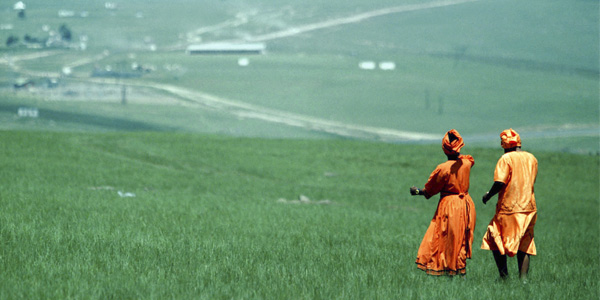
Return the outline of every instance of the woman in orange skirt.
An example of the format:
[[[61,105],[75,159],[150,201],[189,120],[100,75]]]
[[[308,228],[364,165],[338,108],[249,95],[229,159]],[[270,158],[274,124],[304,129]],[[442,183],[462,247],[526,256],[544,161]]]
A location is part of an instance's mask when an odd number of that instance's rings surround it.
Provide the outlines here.
[[[470,171],[475,162],[471,155],[460,155],[460,150],[464,145],[463,139],[457,131],[453,129],[446,133],[442,141],[442,147],[449,160],[439,165],[431,174],[423,190],[412,186],[410,190],[412,195],[421,195],[428,199],[440,192],[440,200],[436,211],[418,250],[416,262],[418,268],[431,275],[466,275],[466,259],[471,258],[474,226],[475,228],[476,214],[474,204],[468,192]]]
[[[534,229],[537,219],[537,209],[534,190],[534,185],[537,177],[538,167],[538,162],[534,155],[521,149],[521,142],[520,135],[511,128],[503,131],[500,135],[501,143],[504,153],[498,161],[494,173],[494,182],[490,190],[481,198],[485,205],[495,194],[499,194],[495,214],[488,227],[483,239],[481,248],[492,251],[499,273],[500,277],[504,279],[508,277],[507,256],[512,257],[517,255],[517,259],[520,278],[526,282],[530,261],[530,256],[537,253],[534,240]]]

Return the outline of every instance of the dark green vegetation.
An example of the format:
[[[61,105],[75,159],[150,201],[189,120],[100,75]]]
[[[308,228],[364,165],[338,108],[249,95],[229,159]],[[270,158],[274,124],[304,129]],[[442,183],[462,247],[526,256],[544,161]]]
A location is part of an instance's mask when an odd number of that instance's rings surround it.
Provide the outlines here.
[[[499,284],[491,253],[479,249],[483,233],[494,212],[494,200],[485,207],[478,198],[488,189],[500,150],[464,148],[476,157],[470,189],[478,215],[473,259],[468,262],[466,279],[429,278],[413,264],[417,249],[437,204],[437,197],[429,200],[408,196],[409,185],[422,185],[435,165],[444,159],[439,146],[410,146],[348,141],[263,140],[160,133],[97,134],[2,132],[1,160],[0,265],[1,271],[0,298],[107,298],[316,299],[474,298],[498,299],[507,296],[540,299],[594,299],[598,297],[598,257],[595,249],[599,242],[598,214],[598,156],[536,153],[541,167],[536,188],[539,210],[536,239],[539,256],[533,257],[529,283],[523,286],[516,278]],[[295,200],[305,194],[312,202],[300,204],[280,199]],[[516,275],[516,260],[510,259],[510,271]],[[133,193],[136,197],[120,197],[118,193]]]

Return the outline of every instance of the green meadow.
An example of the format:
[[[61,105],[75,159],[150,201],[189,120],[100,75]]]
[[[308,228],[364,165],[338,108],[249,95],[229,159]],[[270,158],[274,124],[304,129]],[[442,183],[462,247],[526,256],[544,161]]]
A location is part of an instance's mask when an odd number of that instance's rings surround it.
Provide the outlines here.
[[[29,0],[25,19],[19,19],[10,2],[0,7],[0,299],[564,299],[599,299],[600,196],[599,9],[598,1],[518,0],[440,1],[404,0],[255,1],[129,0],[107,10],[105,2]],[[423,186],[432,170],[445,159],[439,144],[444,132],[455,127],[466,138],[463,152],[475,156],[470,192],[477,208],[474,248],[465,278],[431,277],[418,270],[414,262],[419,244],[436,209],[438,197],[427,200],[409,196],[410,185]],[[539,216],[535,231],[538,255],[532,258],[529,280],[525,285],[517,277],[516,258],[509,259],[510,280],[500,283],[491,252],[478,249],[487,225],[494,214],[496,199],[483,206],[481,196],[492,186],[494,166],[501,154],[498,133],[511,126],[522,135],[524,149],[533,153],[539,161],[536,195]],[[252,40],[263,37],[267,50],[263,55],[189,55],[184,51],[189,44]],[[71,29],[75,44],[85,41],[86,49],[46,48],[36,49],[4,43],[10,36],[43,38],[63,25]],[[377,136],[328,130],[322,122],[370,130],[404,131],[438,138],[384,140]],[[133,64],[149,69],[138,78],[92,78],[94,69],[131,73]],[[14,84],[27,78],[33,86],[15,89]],[[388,11],[379,15],[353,22],[358,15]],[[381,70],[380,62],[394,62],[395,70]],[[358,68],[364,61],[376,64],[374,70]],[[266,38],[272,33],[292,33],[288,37]],[[73,11],[72,17],[58,17],[63,11]],[[23,109],[36,115],[18,115]]]
[[[0,64],[0,95],[5,103],[16,100],[25,105],[105,118],[123,115],[172,130],[240,136],[290,138],[320,138],[327,134],[267,121],[251,116],[238,117],[226,111],[186,106],[195,99],[182,99],[156,86],[168,85],[208,94],[233,102],[347,124],[439,135],[453,127],[470,140],[484,147],[496,147],[498,131],[511,127],[533,141],[538,150],[598,153],[599,108],[598,61],[599,50],[598,3],[593,1],[477,1],[424,9],[407,9],[439,1],[314,1],[300,4],[295,1],[127,1],[111,11],[92,1],[53,2],[34,0],[28,3],[27,18],[21,21],[10,8],[0,11],[4,23],[13,25],[13,30],[0,30],[0,40],[5,41],[11,34],[21,38],[26,34],[38,37],[48,35],[42,29],[56,30],[62,24],[68,25],[76,41],[86,37],[87,50],[45,49],[47,56],[18,60],[21,56],[36,54],[41,50],[2,46],[0,50],[7,63]],[[265,40],[266,55],[246,56],[249,66],[238,66],[239,55],[187,55],[184,48],[189,44],[248,39],[330,21],[342,20],[369,12],[399,7],[408,8],[403,12],[384,14],[354,23],[350,21],[285,37]],[[9,88],[16,79],[49,72],[60,75],[61,67],[74,64],[71,75],[61,77],[60,84],[69,95],[52,104],[43,95],[14,95]],[[135,79],[106,79],[103,86],[117,90],[99,104],[99,96],[71,92],[68,88],[78,84],[99,85],[89,79],[93,70],[99,67],[128,72],[133,63],[152,68],[152,72]],[[130,86],[128,93],[135,93],[134,85],[155,86],[149,98],[175,97],[179,104],[150,105],[131,102],[128,108],[106,103],[119,104],[121,100],[120,86]],[[363,61],[395,63],[395,70],[361,70],[358,66]],[[69,18],[57,17],[60,10],[71,10],[75,15]],[[115,130],[97,125],[94,130]],[[39,77],[37,87],[43,86],[43,79]],[[61,118],[52,118],[53,123],[61,123]],[[11,122],[2,128],[16,128]]]
[[[430,277],[414,265],[417,248],[435,210],[438,197],[427,200],[408,195],[410,185],[422,185],[435,165],[444,159],[440,146],[387,144],[355,141],[256,139],[165,133],[64,133],[1,131],[2,145],[0,235],[1,299],[27,298],[214,299],[382,299],[414,298],[489,299],[508,297],[540,299],[593,299],[598,297],[598,258],[595,247],[599,244],[598,211],[598,156],[536,152],[540,167],[536,190],[539,212],[536,234],[537,256],[533,257],[528,284],[522,284],[516,277],[516,257],[508,260],[513,279],[500,283],[490,251],[479,250],[482,235],[495,210],[493,201],[484,206],[479,198],[491,185],[494,165],[502,151],[468,147],[463,150],[477,159],[471,175],[471,190],[477,210],[473,259],[468,261],[466,278]],[[298,203],[301,194],[309,199]]]

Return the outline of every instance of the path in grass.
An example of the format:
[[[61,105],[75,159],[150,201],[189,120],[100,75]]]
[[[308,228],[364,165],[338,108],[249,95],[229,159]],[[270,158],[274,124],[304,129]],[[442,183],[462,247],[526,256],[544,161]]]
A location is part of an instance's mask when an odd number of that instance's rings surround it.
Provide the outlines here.
[[[188,105],[202,107],[230,114],[240,118],[246,118],[253,119],[290,126],[299,127],[308,130],[327,133],[345,137],[390,142],[413,141],[428,141],[439,140],[439,136],[431,134],[424,133],[349,124],[278,110],[268,108],[228,99],[203,92],[184,88],[173,85],[155,83],[137,82],[131,81],[123,84],[133,87],[151,88],[172,94],[183,101]],[[107,84],[114,84],[114,82],[103,79],[81,79],[87,82]]]
[[[27,70],[21,67],[18,63],[19,61],[33,60],[52,56],[57,55],[61,53],[60,51],[40,51],[42,52],[37,52],[18,55],[0,57],[0,64],[4,64],[10,67],[14,72],[34,77],[59,77],[61,74],[54,72],[41,72],[37,71]]]
[[[420,132],[398,130],[387,128],[364,126],[333,121],[285,111],[278,110],[237,101],[199,91],[166,84],[139,82],[128,82],[126,86],[156,89],[178,97],[186,105],[209,109],[229,114],[241,118],[254,119],[277,124],[302,128],[308,130],[332,134],[344,137],[369,140],[375,140],[387,142],[438,142],[442,138],[438,135]],[[555,126],[546,126],[542,128],[530,128],[520,133],[528,136],[538,138],[563,137],[597,137],[600,127],[596,124],[559,124]],[[497,134],[480,134],[470,137],[474,141],[480,142],[498,140]],[[114,84],[114,82],[103,79],[87,79],[84,81],[106,84]]]
[[[10,67],[15,72],[34,77],[42,77],[57,78],[63,75],[59,72],[43,72],[30,70],[22,68],[18,63],[22,61],[33,60],[58,55],[64,53],[61,51],[45,51],[41,52],[31,53],[26,54],[11,56],[0,57],[0,64],[4,64]],[[64,68],[72,69],[97,62],[110,56],[110,51],[105,51],[100,54],[74,61],[64,66]]]
[[[478,1],[480,0],[446,0],[426,3],[404,5],[385,8],[360,13],[345,17],[338,18],[334,18],[323,21],[292,27],[278,31],[255,36],[246,36],[242,39],[238,39],[219,41],[212,41],[215,42],[237,43],[252,42],[258,42],[290,37],[312,31],[348,24],[361,22],[371,18],[397,13],[401,13],[449,6]],[[238,27],[249,22],[249,16],[255,13],[248,14],[239,14],[233,19],[225,21],[215,25],[202,27],[186,33],[187,42],[202,42],[198,37],[202,34],[217,31],[225,29]],[[187,45],[177,45],[164,48],[170,50],[183,50]]]
[[[240,42],[247,41],[254,42],[265,41],[282,38],[285,38],[308,32],[342,25],[356,23],[372,18],[390,14],[421,10],[443,7],[466,3],[480,1],[478,0],[450,0],[448,1],[439,1],[427,3],[407,5],[398,6],[380,9],[362,13],[346,17],[327,20],[320,22],[294,27],[271,33],[246,38],[242,41],[238,39],[232,42]]]

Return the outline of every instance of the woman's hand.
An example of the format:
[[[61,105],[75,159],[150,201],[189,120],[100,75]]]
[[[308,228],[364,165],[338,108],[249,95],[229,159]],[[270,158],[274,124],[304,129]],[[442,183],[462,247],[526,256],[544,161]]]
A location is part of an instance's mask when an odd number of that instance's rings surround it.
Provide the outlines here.
[[[417,187],[413,186],[410,189],[411,196],[412,195],[420,195],[421,193],[421,192]]]
[[[484,204],[486,204],[491,198],[492,197],[488,191],[482,198],[483,205]]]

